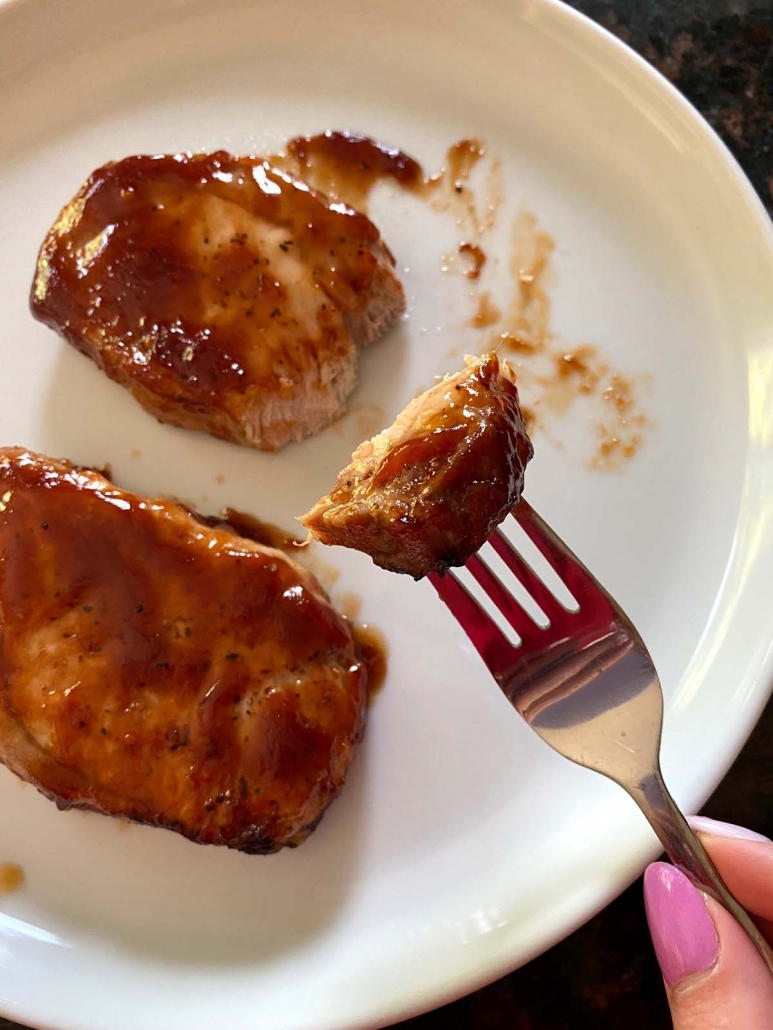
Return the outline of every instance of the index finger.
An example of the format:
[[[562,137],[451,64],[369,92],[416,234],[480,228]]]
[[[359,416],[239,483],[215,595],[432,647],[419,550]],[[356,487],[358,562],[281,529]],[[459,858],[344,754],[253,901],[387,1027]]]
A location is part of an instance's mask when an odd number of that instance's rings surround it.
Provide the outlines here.
[[[689,820],[732,894],[747,911],[766,924],[762,927],[769,940],[773,941],[773,842],[762,836],[743,829],[701,817]]]

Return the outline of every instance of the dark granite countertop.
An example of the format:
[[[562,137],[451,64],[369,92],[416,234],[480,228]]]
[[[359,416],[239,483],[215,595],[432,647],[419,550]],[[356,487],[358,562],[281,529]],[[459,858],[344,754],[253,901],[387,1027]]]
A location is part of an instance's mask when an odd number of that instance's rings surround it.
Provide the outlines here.
[[[773,211],[773,0],[751,3],[744,0],[573,0],[573,4],[634,48],[668,77],[710,121],[744,168],[769,210]],[[481,1030],[666,1030],[671,1027],[660,974],[648,939],[641,897],[641,886],[638,882],[592,921],[536,961],[493,984],[446,1007],[402,1024],[405,1030],[446,1030],[450,1027]],[[715,818],[741,823],[773,837],[773,700],[736,763],[704,810]],[[0,1018],[0,1030],[16,1030],[17,1025]]]
[[[645,57],[685,95],[714,127],[745,170],[769,210],[773,212],[773,0],[616,0],[570,0],[572,6],[587,14]]]

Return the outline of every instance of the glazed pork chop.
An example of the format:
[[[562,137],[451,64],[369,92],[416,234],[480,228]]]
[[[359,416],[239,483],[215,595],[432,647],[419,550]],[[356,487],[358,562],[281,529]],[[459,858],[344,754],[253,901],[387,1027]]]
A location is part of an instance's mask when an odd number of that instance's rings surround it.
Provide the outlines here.
[[[82,807],[177,831],[195,842],[224,845],[250,853],[268,853],[303,842],[341,788],[363,728],[367,675],[346,620],[337,614],[314,577],[283,553],[204,524],[178,504],[141,497],[116,488],[102,474],[17,449],[0,449],[0,761],[63,808]]]
[[[481,358],[466,358],[466,369],[447,378],[409,404],[392,426],[358,448],[331,491],[299,520],[318,541],[364,550],[380,567],[420,578],[432,572],[444,573],[449,567],[461,565],[477,551],[518,500],[523,488],[525,468],[533,453],[518,402],[518,394],[511,370],[492,353]]]
[[[130,157],[97,169],[60,215],[41,247],[31,294],[33,315],[58,331],[116,381],[129,388],[139,402],[159,420],[272,451],[314,433],[340,416],[355,385],[358,350],[381,336],[405,310],[404,293],[394,271],[394,259],[368,217],[318,194],[257,158],[238,158],[221,151],[213,154]]]

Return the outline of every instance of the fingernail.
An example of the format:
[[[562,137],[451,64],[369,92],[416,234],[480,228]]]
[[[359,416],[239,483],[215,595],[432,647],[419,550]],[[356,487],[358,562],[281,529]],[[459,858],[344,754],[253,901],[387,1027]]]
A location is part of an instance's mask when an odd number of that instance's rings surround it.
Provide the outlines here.
[[[716,820],[703,816],[695,816],[687,818],[689,825],[695,832],[742,840],[771,843],[770,838],[749,829],[737,825]]]
[[[665,980],[671,988],[687,977],[709,969],[716,963],[719,952],[719,942],[716,930],[703,897],[680,870],[666,863],[656,862],[647,867],[644,877],[644,897],[648,922],[657,958]]]

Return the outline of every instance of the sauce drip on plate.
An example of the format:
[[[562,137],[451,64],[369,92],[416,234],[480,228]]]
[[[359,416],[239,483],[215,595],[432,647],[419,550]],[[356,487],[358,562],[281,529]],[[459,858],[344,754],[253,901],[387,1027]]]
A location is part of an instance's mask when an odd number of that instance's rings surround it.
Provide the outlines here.
[[[0,864],[0,896],[12,894],[19,890],[24,886],[25,878],[23,868],[17,864],[4,862]]]
[[[463,276],[471,288],[468,294],[472,307],[467,324],[484,334],[476,340],[461,340],[449,353],[495,349],[516,368],[520,392],[531,413],[530,425],[543,431],[551,442],[562,445],[561,419],[573,411],[589,426],[590,467],[601,469],[619,468],[638,451],[646,435],[647,421],[640,399],[642,377],[622,374],[598,349],[586,344],[568,347],[553,333],[550,289],[556,243],[528,210],[516,213],[511,227],[509,292],[503,294],[481,285],[488,272],[488,235],[494,227],[504,199],[499,161],[487,155],[483,142],[473,138],[463,139],[449,146],[438,171],[430,173],[402,150],[355,133],[333,130],[319,135],[299,137],[288,142],[286,153],[270,161],[337,200],[365,212],[373,189],[381,182],[390,182],[453,220],[462,236],[454,254],[444,257],[441,268]]]
[[[369,703],[373,702],[375,696],[383,687],[387,672],[388,646],[385,635],[374,626],[367,624],[361,624],[352,626],[353,633],[359,656],[366,668],[368,677],[368,697]]]
[[[217,523],[231,528],[239,535],[260,544],[285,551],[292,551],[304,549],[308,546],[308,540],[300,540],[281,528],[271,523],[263,521],[252,515],[228,507],[223,510],[222,518],[218,519]]]
[[[297,137],[288,143],[286,154],[297,162],[296,170],[300,177],[334,199],[342,199],[356,208],[363,209],[374,186],[383,179],[391,179],[404,188],[418,191],[424,184],[423,172],[419,163],[396,148],[389,147],[365,136],[343,131],[329,131],[323,134]]]

